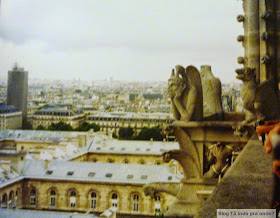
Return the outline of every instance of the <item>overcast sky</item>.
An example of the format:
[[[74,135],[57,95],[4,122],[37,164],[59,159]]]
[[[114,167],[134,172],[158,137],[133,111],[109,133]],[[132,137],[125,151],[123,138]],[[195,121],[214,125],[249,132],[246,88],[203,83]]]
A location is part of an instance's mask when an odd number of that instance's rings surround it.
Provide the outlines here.
[[[212,65],[212,72],[224,82],[235,80],[235,69],[239,67],[236,61],[237,57],[243,55],[243,48],[236,40],[236,36],[243,33],[242,24],[236,22],[236,16],[242,12],[242,1],[232,0],[125,0],[1,0],[0,33],[0,77],[5,78],[15,62],[29,71],[29,78],[71,79],[78,78],[82,80],[98,80],[112,77],[116,80],[167,80],[173,67],[178,64],[185,66],[193,65],[199,68],[202,64]]]

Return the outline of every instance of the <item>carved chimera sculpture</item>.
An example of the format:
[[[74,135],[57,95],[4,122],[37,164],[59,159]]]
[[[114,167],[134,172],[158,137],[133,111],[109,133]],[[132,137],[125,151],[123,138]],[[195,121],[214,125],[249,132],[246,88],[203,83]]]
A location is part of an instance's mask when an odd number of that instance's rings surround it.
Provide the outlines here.
[[[253,123],[257,120],[256,114],[256,110],[254,106],[254,104],[256,100],[256,89],[257,87],[255,70],[251,68],[247,68],[245,69],[237,69],[236,71],[237,75],[237,79],[239,79],[243,81],[242,87],[241,90],[241,97],[243,102],[243,106],[246,111],[245,121],[244,124],[248,124]]]
[[[201,120],[203,116],[202,107],[202,93],[200,77],[198,72],[196,68],[192,66],[190,66],[186,69],[178,64],[175,68],[176,70],[176,75],[173,70],[170,78],[168,81],[168,93],[172,103],[172,110],[175,120],[181,120],[185,121],[196,120]]]
[[[195,214],[202,202],[197,193],[200,190],[210,189],[218,182],[217,178],[224,174],[230,165],[230,157],[235,148],[243,144],[238,142],[241,139],[236,139],[234,143],[229,144],[228,136],[234,137],[232,127],[232,123],[224,123],[220,121],[223,117],[223,112],[221,104],[221,87],[220,80],[214,77],[209,66],[202,66],[201,73],[194,66],[188,66],[186,69],[178,64],[172,72],[168,83],[168,93],[170,97],[172,106],[172,110],[175,120],[172,124],[165,126],[163,130],[165,134],[173,134],[178,142],[181,150],[171,150],[163,153],[163,161],[168,162],[175,159],[182,167],[184,174],[180,184],[152,183],[144,186],[144,193],[154,198],[157,193],[164,192],[175,196],[176,200],[169,209],[166,214],[168,216],[183,216]],[[208,99],[206,104],[213,108],[212,114],[203,121],[203,94]],[[206,150],[209,150],[213,158],[209,162],[205,156]],[[217,134],[222,134],[225,134],[224,143],[220,143],[218,140],[224,137],[214,135]],[[228,130],[225,131],[220,127],[224,127]],[[203,89],[207,93],[202,93]],[[207,163],[211,165],[206,167]],[[204,89],[202,85],[206,86]]]
[[[221,82],[219,78],[214,77],[214,76],[211,70],[211,66],[207,65],[203,65],[202,67],[201,65],[200,73],[203,91],[203,95],[204,117],[207,117],[207,120],[222,120],[223,118],[223,112],[221,96],[222,91],[221,88]]]
[[[171,185],[163,184],[150,184],[145,186],[146,194],[153,196],[159,192],[166,192],[176,196],[176,200],[165,215],[173,217],[182,216],[194,216],[201,202],[198,196],[206,190],[210,190],[208,182],[227,170],[230,156],[235,149],[241,150],[255,132],[254,125],[258,120],[266,120],[279,119],[280,109],[279,93],[280,63],[279,35],[280,29],[280,1],[270,0],[243,0],[244,15],[237,16],[238,22],[243,22],[244,30],[244,35],[240,35],[237,39],[245,49],[244,57],[238,57],[238,63],[245,66],[241,69],[236,70],[238,79],[243,82],[241,94],[246,112],[245,120],[241,123],[240,115],[223,113],[219,101],[220,93],[218,81],[213,76],[210,69],[206,66],[201,69],[201,79],[199,75],[197,69],[191,66],[185,69],[181,66],[177,66],[170,79],[168,92],[171,98],[172,106],[175,122],[165,127],[164,131],[169,134],[173,132],[180,146],[180,150],[173,150],[163,153],[164,161],[175,159],[182,165],[184,176],[180,185],[176,184]],[[210,113],[221,115],[209,119],[208,114],[203,118],[202,96],[206,97],[203,103],[210,108]],[[205,148],[208,148],[211,157],[208,161],[208,168],[206,165]],[[203,87],[203,96],[202,94],[201,83]],[[215,90],[211,88],[212,84]]]

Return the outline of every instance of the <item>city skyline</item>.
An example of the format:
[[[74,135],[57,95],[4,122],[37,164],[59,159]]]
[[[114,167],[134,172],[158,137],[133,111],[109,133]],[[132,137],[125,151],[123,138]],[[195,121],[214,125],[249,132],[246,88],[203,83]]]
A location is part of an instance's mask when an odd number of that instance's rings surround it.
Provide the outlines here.
[[[161,1],[161,5],[154,1],[109,1],[103,2],[77,1],[41,1],[37,2],[27,1],[2,1],[0,26],[2,31],[0,33],[0,67],[1,80],[5,80],[8,72],[16,62],[30,72],[30,78],[63,79],[81,78],[81,80],[101,80],[112,77],[117,80],[138,81],[158,80],[165,81],[169,78],[171,70],[175,65],[180,64],[184,66],[193,65],[199,69],[202,64],[212,65],[214,75],[220,78],[224,83],[235,80],[235,70],[238,66],[236,58],[243,55],[242,46],[236,42],[236,36],[243,33],[242,27],[237,23],[235,18],[241,11],[241,5],[236,1],[225,1],[217,0],[209,2],[205,0],[200,0],[193,4],[188,1]]]

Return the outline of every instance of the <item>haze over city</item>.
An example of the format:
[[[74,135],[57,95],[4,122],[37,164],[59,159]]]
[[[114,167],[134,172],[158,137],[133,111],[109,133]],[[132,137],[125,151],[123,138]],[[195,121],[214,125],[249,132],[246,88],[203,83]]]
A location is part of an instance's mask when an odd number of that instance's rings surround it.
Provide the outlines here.
[[[29,78],[52,79],[68,79],[81,78],[81,80],[99,80],[111,77],[120,80],[138,80],[142,81],[153,80],[166,81],[170,75],[171,69],[178,64],[186,66],[191,64],[199,68],[203,64],[212,65],[213,73],[225,83],[236,79],[234,71],[238,66],[236,58],[243,55],[243,48],[236,40],[236,36],[243,33],[242,26],[236,22],[236,15],[240,13],[242,9],[240,2],[232,0],[228,1],[223,0],[169,1],[78,1],[71,0],[63,1],[45,1],[17,0],[11,1],[1,0],[0,37],[0,80],[6,80],[8,70],[10,70],[15,62],[29,71]]]

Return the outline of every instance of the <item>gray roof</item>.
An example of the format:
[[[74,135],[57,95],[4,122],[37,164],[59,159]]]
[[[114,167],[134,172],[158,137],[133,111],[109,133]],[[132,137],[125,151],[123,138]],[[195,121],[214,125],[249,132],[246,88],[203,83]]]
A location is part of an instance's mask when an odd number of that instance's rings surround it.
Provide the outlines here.
[[[140,113],[122,112],[109,112],[111,113],[105,112],[100,112],[93,115],[88,116],[91,117],[112,117],[127,118],[152,119],[173,119],[173,114],[171,113],[158,113],[160,112],[154,113]]]
[[[84,134],[86,134],[82,132],[62,131],[53,131],[33,130],[1,130],[0,133],[0,140],[14,140],[31,141],[58,142],[66,138],[73,137],[78,137],[78,135]]]
[[[5,185],[10,182],[13,181],[14,181],[18,178],[19,178],[20,175],[15,171],[12,169],[9,170],[11,171],[7,171],[0,167],[0,188],[3,185]],[[6,161],[2,161],[0,162],[4,162]]]
[[[31,210],[21,210],[15,209],[17,210],[5,209],[0,209],[0,217],[3,218],[47,218],[71,218],[69,217],[76,218],[97,218],[98,216],[91,214],[72,213],[60,212],[41,211]]]
[[[26,164],[22,174],[24,178],[43,179],[61,180],[78,181],[84,181],[112,183],[144,184],[154,182],[161,182],[176,183],[180,182],[181,176],[173,174],[168,166],[158,165],[122,164],[105,163],[79,162],[55,161],[50,162],[49,169],[46,168],[46,162],[42,161],[30,160]]]
[[[149,155],[163,155],[161,154],[165,151],[176,149],[179,149],[179,146],[177,142],[154,141],[143,141],[139,140],[135,141],[129,140],[120,140],[112,139],[104,141],[105,140],[99,139],[94,139],[93,141],[89,143],[88,147],[88,151],[92,153],[100,153],[121,154],[133,154],[138,155],[142,154]]]

